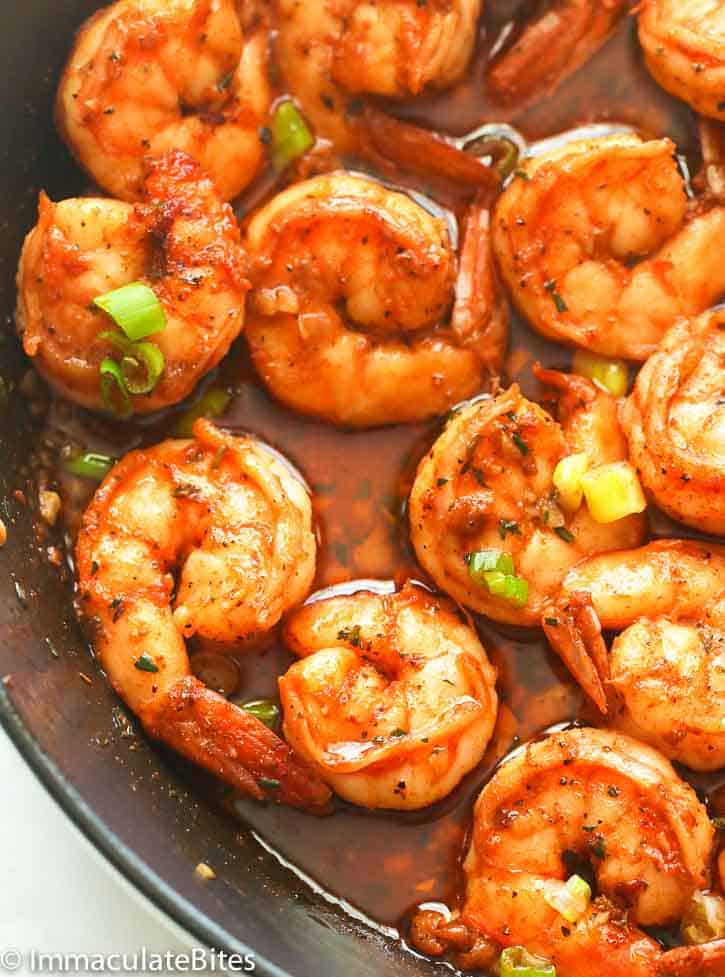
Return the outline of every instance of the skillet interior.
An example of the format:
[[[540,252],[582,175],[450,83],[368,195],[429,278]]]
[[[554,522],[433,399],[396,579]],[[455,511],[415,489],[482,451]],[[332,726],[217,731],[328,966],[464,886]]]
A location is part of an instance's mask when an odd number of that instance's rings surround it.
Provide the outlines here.
[[[88,686],[78,672],[93,670],[73,616],[70,592],[37,554],[29,514],[8,495],[20,480],[37,432],[21,395],[15,394],[0,419],[0,512],[9,529],[7,545],[0,550],[0,675],[9,677],[0,687],[0,719],[31,766],[73,820],[129,879],[201,941],[221,949],[257,952],[257,972],[265,975],[383,977],[442,972],[443,968],[413,957],[347,917],[285,871],[235,822],[190,794],[173,761],[135,736],[124,736],[122,726],[114,722],[115,696],[98,676]],[[16,384],[24,368],[12,327],[15,267],[23,235],[33,223],[38,190],[43,187],[56,199],[80,190],[80,175],[51,127],[52,97],[74,27],[99,4],[86,0],[27,0],[4,4],[0,19],[0,60],[5,81],[0,98],[0,272],[2,311],[5,322],[0,345],[0,375]],[[203,884],[193,872],[200,860],[212,863],[219,873],[216,882]],[[27,597],[25,608],[18,598],[16,584]],[[50,655],[48,637],[60,656]]]

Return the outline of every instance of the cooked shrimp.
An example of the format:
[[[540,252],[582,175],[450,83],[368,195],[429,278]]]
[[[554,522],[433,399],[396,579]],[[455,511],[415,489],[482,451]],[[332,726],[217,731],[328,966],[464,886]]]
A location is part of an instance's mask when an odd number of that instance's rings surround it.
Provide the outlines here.
[[[362,3],[355,0],[318,0],[312,3],[301,0],[275,0],[279,31],[276,52],[284,83],[295,95],[319,136],[331,140],[339,152],[351,151],[357,144],[354,122],[354,96],[366,93],[402,98],[418,95],[427,87],[441,89],[451,86],[461,78],[467,68],[475,41],[481,0],[368,0]]]
[[[680,780],[669,763],[654,750],[620,733],[591,729],[572,729],[531,744],[503,764],[483,790],[475,806],[473,836],[465,862],[466,896],[460,922],[502,947],[521,945],[553,962],[559,977],[653,977],[669,971],[669,956],[640,926],[667,926],[679,921],[694,892],[707,886],[714,831],[705,808],[691,788]],[[548,900],[560,890],[562,882],[577,869],[572,863],[589,864],[599,894],[575,923],[558,914]],[[692,968],[683,972],[698,977],[714,971],[701,968],[705,947],[699,947]],[[725,940],[713,945],[721,966],[725,955]]]
[[[645,54],[646,63],[655,80],[670,93],[690,104],[700,114],[725,121],[725,101],[722,94],[725,89],[725,8],[720,0],[642,0],[639,4],[639,38]]]
[[[481,759],[493,732],[497,712],[496,675],[470,622],[449,602],[436,597],[420,587],[408,584],[398,593],[385,595],[364,591],[309,603],[290,618],[284,631],[287,644],[300,658],[279,681],[286,739],[334,791],[348,801],[369,808],[412,810],[431,805],[448,794]]]
[[[57,102],[57,119],[60,131],[78,160],[100,187],[122,200],[137,200],[143,191],[144,159],[176,148],[188,152],[209,172],[224,200],[235,198],[255,176],[265,156],[259,133],[272,99],[267,74],[267,29],[258,21],[248,0],[184,0],[119,0],[92,16],[81,29],[59,87]]]
[[[725,209],[717,207],[688,220],[688,205],[683,180],[674,157],[675,146],[667,139],[646,142],[631,134],[618,135],[572,143],[527,161],[498,201],[494,214],[492,230],[494,249],[502,275],[518,308],[536,330],[549,338],[611,356],[644,361],[654,350],[666,330],[680,315],[696,315],[711,307],[725,291],[725,265],[718,256],[725,229]]]
[[[587,555],[637,544],[643,540],[645,526],[643,516],[633,515],[607,526],[595,523],[585,505],[571,515],[561,510],[553,483],[553,471],[564,456],[586,451],[597,465],[626,458],[626,443],[618,421],[615,398],[583,378],[537,369],[540,379],[559,388],[560,424],[541,407],[525,399],[516,385],[492,399],[481,399],[457,412],[419,466],[409,503],[412,542],[420,562],[439,587],[462,604],[497,620],[527,626],[538,625],[542,610],[570,568]],[[490,593],[486,586],[475,582],[469,573],[468,554],[483,550],[497,550],[513,555],[517,575],[528,581],[528,603],[520,607]]]
[[[622,423],[629,442],[631,462],[638,468],[642,481],[660,507],[674,518],[706,532],[725,535],[725,359],[725,310],[716,310],[694,320],[682,320],[668,331],[658,349],[640,371],[634,390],[624,406]]]
[[[579,674],[581,655],[589,655],[594,663],[594,678],[581,680],[586,692],[606,711],[612,712],[614,724],[658,748],[669,757],[697,770],[714,770],[725,766],[725,726],[723,722],[722,696],[725,689],[725,547],[691,541],[668,540],[651,543],[643,548],[597,556],[576,565],[564,579],[561,596],[554,611],[548,612],[545,627],[549,640],[575,674]],[[613,643],[608,657],[599,628],[623,630]],[[586,617],[583,629],[581,623],[582,608]],[[607,703],[606,690],[612,689]]]
[[[619,20],[626,14],[628,6],[627,0],[555,0],[544,5],[544,10],[533,20],[527,24],[511,46],[495,60],[488,73],[488,87],[495,98],[504,104],[520,108],[532,101],[550,95],[572,74],[588,61],[607,39]]]
[[[487,210],[474,204],[463,244],[455,303],[456,260],[445,224],[407,196],[364,177],[338,171],[291,186],[253,216],[247,231],[247,244],[256,265],[246,334],[255,366],[274,396],[292,408],[341,424],[358,427],[419,420],[444,412],[458,401],[478,391],[503,362],[507,331],[506,308],[498,296],[489,248]]]
[[[247,265],[238,226],[231,208],[220,201],[214,187],[191,158],[182,153],[170,153],[149,163],[142,205],[103,198],[72,198],[56,204],[41,194],[38,223],[26,239],[19,266],[17,323],[25,350],[45,379],[66,397],[92,409],[104,409],[99,368],[104,358],[117,356],[116,346],[106,337],[114,325],[110,318],[93,304],[93,298],[140,279],[153,289],[166,314],[166,329],[150,337],[165,356],[165,369],[152,392],[131,398],[133,411],[144,414],[180,401],[192,391],[198,381],[221,360],[244,325]]]
[[[306,807],[325,803],[329,791],[294,755],[284,743],[256,719],[192,677],[184,639],[194,637],[233,645],[270,630],[286,610],[305,598],[315,569],[315,542],[311,527],[311,503],[305,487],[270,451],[251,439],[227,435],[202,418],[194,424],[194,440],[172,440],[128,454],[106,477],[85,514],[77,546],[80,609],[92,627],[95,650],[114,687],[150,734],[258,800],[270,795],[281,802]]]

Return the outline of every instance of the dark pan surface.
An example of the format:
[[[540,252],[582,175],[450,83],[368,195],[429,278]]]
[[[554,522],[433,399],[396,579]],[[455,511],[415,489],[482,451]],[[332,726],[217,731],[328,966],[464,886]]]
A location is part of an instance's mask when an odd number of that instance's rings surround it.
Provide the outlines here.
[[[298,977],[380,977],[435,973],[435,966],[417,959],[347,917],[288,873],[230,818],[192,796],[169,758],[127,729],[110,688],[94,670],[74,620],[69,591],[36,553],[29,514],[7,494],[16,486],[36,435],[22,398],[14,395],[0,419],[0,512],[10,531],[7,545],[0,550],[0,671],[0,719],[29,764],[72,819],[129,880],[203,943],[223,950],[257,953],[257,973]],[[50,126],[53,91],[75,27],[97,4],[81,0],[5,0],[0,15],[0,59],[3,81],[0,97],[0,283],[4,323],[0,357],[0,375],[17,383],[23,367],[12,332],[15,269],[22,237],[33,222],[38,189],[60,198],[80,189],[79,174]],[[213,883],[202,883],[193,872],[201,860],[213,865],[219,876]],[[79,675],[82,670],[93,676],[89,686]],[[60,656],[51,656],[48,637]]]

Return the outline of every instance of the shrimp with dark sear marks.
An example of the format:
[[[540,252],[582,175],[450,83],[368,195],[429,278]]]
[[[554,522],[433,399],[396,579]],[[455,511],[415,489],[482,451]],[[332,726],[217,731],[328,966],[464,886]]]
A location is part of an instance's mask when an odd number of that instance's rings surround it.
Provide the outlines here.
[[[427,88],[445,89],[460,79],[466,70],[475,42],[481,0],[375,0],[360,3],[352,0],[275,0],[278,29],[275,51],[284,81],[320,137],[331,140],[338,152],[349,152],[359,145],[355,124],[355,99],[365,93],[404,99],[420,94]]]
[[[238,196],[262,166],[266,154],[259,135],[272,98],[267,75],[268,32],[250,0],[119,0],[93,15],[81,29],[58,90],[57,119],[61,133],[82,166],[105,191],[123,200],[137,200],[143,191],[144,159],[176,148],[190,154],[208,171],[224,201]]]
[[[516,385],[492,399],[486,397],[456,411],[429,453],[420,462],[409,504],[411,536],[419,561],[439,587],[462,604],[497,620],[527,626],[538,626],[541,613],[570,568],[590,554],[639,544],[643,538],[646,524],[642,515],[632,515],[605,526],[594,521],[586,507],[568,513],[560,506],[552,476],[563,457],[585,451],[595,464],[613,463],[626,457],[626,442],[619,425],[616,399],[584,378],[536,368],[538,378],[558,391],[560,423],[540,406],[525,399]],[[516,574],[528,583],[528,600],[522,604],[509,602],[472,578],[469,558],[474,552],[498,550],[513,558]]]
[[[671,94],[690,104],[695,111],[702,115],[725,121],[725,8],[720,0],[642,0],[638,5],[639,21],[639,39],[645,55],[646,64],[656,81]]]
[[[306,597],[314,575],[316,546],[311,526],[311,503],[305,487],[269,450],[253,440],[225,434],[203,418],[195,423],[193,440],[172,440],[129,454],[110,471],[84,515],[77,548],[80,611],[91,627],[95,651],[114,688],[141,721],[146,731],[248,795],[303,807],[324,805],[330,792],[262,722],[210,689],[192,675],[184,640],[193,637],[234,645],[271,630],[286,610]]]
[[[681,320],[668,331],[657,350],[644,365],[637,378],[634,389],[623,408],[622,423],[629,442],[630,457],[657,505],[673,517],[704,532],[725,535],[725,350],[725,310],[715,310],[693,320]]]
[[[652,354],[668,328],[682,315],[697,315],[711,307],[725,292],[725,264],[720,259],[720,244],[725,233],[725,209],[720,207],[692,212],[675,156],[675,145],[668,139],[645,141],[629,133],[571,143],[525,161],[497,202],[492,221],[492,238],[499,269],[517,307],[535,329],[551,339],[609,356],[642,361]]]
[[[558,977],[653,977],[674,972],[700,977],[723,972],[703,965],[709,960],[722,967],[725,957],[725,941],[689,948],[691,969],[672,970],[683,963],[682,950],[667,952],[640,927],[666,927],[679,922],[694,892],[707,887],[714,832],[705,808],[689,785],[681,781],[668,761],[652,749],[618,732],[581,728],[555,733],[520,750],[500,766],[476,801],[472,840],[464,864],[467,890],[459,921],[486,939],[504,947],[520,945],[552,962]],[[581,907],[572,922],[554,907],[567,878],[577,871],[571,865],[589,866],[598,896]]]
[[[395,594],[378,594],[365,591],[314,601],[294,613],[285,627],[285,642],[301,658],[279,681],[286,739],[336,793],[350,802],[369,808],[415,810],[444,798],[481,759],[494,729],[498,702],[495,687],[496,674],[470,622],[453,604],[411,583]]]
[[[342,425],[361,427],[420,420],[442,413],[462,399],[475,394],[502,365],[507,335],[507,309],[498,292],[489,246],[488,211],[482,203],[474,203],[467,219],[459,270],[445,223],[411,198],[371,180],[345,172],[335,172],[289,187],[254,215],[247,229],[246,242],[254,263],[253,284],[246,334],[255,368],[276,398],[290,407]]]
[[[487,75],[488,89],[499,102],[519,108],[551,94],[572,74],[588,61],[607,39],[618,22],[627,12],[629,0],[549,0],[540,14],[527,24],[511,46],[492,63]]]
[[[592,557],[572,569],[564,579],[559,600],[545,614],[544,627],[550,642],[578,679],[586,691],[617,727],[655,746],[667,756],[697,770],[715,770],[725,766],[725,725],[721,703],[725,686],[725,547],[693,541],[661,540],[638,549]],[[623,631],[615,639],[608,655],[600,628]],[[582,659],[587,655],[594,666],[583,672]]]
[[[130,397],[130,410],[146,414],[181,401],[224,356],[244,325],[248,267],[239,229],[231,208],[221,202],[213,185],[193,159],[183,153],[172,152],[148,163],[143,202],[135,205],[105,198],[72,198],[55,204],[41,194],[38,223],[26,238],[19,266],[17,324],[25,350],[42,376],[64,396],[94,410],[109,408],[102,396],[100,367],[104,359],[117,355],[114,343],[108,337],[115,323],[93,303],[96,298],[132,282],[142,281],[152,289],[165,314],[166,328],[150,337],[164,356],[163,372],[150,392]]]

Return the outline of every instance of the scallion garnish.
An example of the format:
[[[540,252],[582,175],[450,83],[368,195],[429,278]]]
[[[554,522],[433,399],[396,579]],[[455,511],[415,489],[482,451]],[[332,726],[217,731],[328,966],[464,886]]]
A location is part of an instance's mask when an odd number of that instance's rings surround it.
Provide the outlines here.
[[[216,418],[223,414],[231,399],[231,393],[219,387],[210,387],[195,404],[179,416],[174,432],[177,437],[191,437],[193,432],[193,425],[196,420],[201,417]]]
[[[166,317],[161,303],[151,288],[143,282],[134,282],[97,297],[93,300],[95,305],[107,313],[119,327],[130,341],[136,342],[152,334],[162,331],[166,326]]]
[[[499,977],[556,977],[556,967],[547,959],[532,953],[520,946],[507,947],[502,953],[498,965]]]
[[[134,663],[136,669],[144,672],[155,673],[159,671],[159,669],[154,660],[148,653],[144,652]]]
[[[516,575],[513,557],[508,553],[495,550],[484,550],[468,554],[466,560],[469,570],[469,575],[474,582],[482,586],[486,586],[490,593],[507,601],[515,606],[524,607],[528,602],[529,585],[526,580]]]
[[[121,360],[120,367],[124,381],[129,392],[135,395],[149,394],[156,386],[163,372],[165,364],[164,354],[157,345],[147,342],[139,342],[131,345]]]
[[[128,417],[132,412],[131,400],[119,363],[109,358],[104,358],[100,365],[100,387],[103,403],[110,411],[121,417]]]
[[[81,477],[101,481],[111,469],[117,460],[112,457],[98,452],[86,452],[69,459],[65,464],[65,469],[71,474]]]
[[[292,100],[286,99],[279,103],[275,110],[272,120],[272,159],[274,167],[280,172],[296,159],[304,154],[314,143],[314,139],[304,119]]]
[[[279,719],[280,711],[278,706],[272,700],[259,699],[242,704],[241,708],[255,717],[271,729],[274,729]]]

